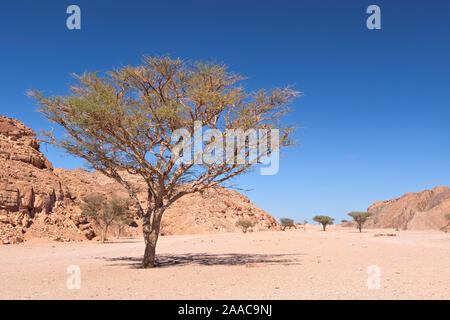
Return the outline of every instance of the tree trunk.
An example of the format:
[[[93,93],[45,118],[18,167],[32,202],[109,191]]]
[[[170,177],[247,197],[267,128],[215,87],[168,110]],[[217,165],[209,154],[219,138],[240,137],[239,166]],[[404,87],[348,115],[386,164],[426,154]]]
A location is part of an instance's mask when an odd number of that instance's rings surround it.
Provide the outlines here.
[[[156,246],[159,235],[161,219],[163,211],[163,208],[155,208],[152,214],[148,213],[143,217],[143,233],[145,245],[145,250],[143,260],[143,268],[151,268],[155,267],[156,250]]]
[[[327,225],[323,224],[323,231],[326,231],[326,226]]]
[[[104,226],[106,227],[102,230],[102,239],[101,239],[103,243],[106,241],[108,226]]]
[[[158,233],[157,235],[154,231],[149,234],[144,236],[145,245],[145,249],[143,261],[143,268],[151,268],[155,267],[156,251],[156,246],[158,238]]]

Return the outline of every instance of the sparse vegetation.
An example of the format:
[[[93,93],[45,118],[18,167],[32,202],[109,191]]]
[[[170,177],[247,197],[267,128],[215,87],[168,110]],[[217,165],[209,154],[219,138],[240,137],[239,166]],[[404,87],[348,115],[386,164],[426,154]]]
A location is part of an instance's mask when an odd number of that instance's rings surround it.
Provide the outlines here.
[[[332,225],[334,222],[334,218],[332,218],[328,216],[315,216],[312,220],[322,225],[323,229],[323,231],[327,231],[326,230],[327,225]]]
[[[119,239],[121,234],[121,232],[125,226],[128,226],[135,225],[135,221],[134,220],[129,213],[124,215],[119,217],[118,218],[113,224],[115,225],[116,229],[116,238]]]
[[[241,219],[236,222],[236,225],[241,228],[244,233],[247,233],[248,229],[253,227],[255,224],[252,220],[248,219]]]
[[[362,228],[364,224],[367,220],[372,214],[368,212],[352,212],[348,214],[348,215],[352,217],[356,223],[358,228],[360,232],[362,232]]]
[[[70,94],[63,96],[45,96],[39,91],[30,91],[29,96],[37,100],[39,112],[51,122],[59,125],[64,131],[64,137],[56,137],[52,131],[43,134],[43,140],[87,161],[92,168],[115,180],[127,190],[141,221],[145,246],[143,268],[154,267],[156,246],[160,231],[162,216],[168,207],[183,196],[203,191],[220,184],[247,172],[262,159],[267,157],[285,147],[295,144],[291,137],[296,127],[283,124],[281,120],[290,110],[288,104],[300,94],[291,87],[248,91],[239,83],[245,78],[228,70],[226,65],[214,63],[185,61],[168,57],[144,57],[142,66],[126,66],[106,73],[88,72],[76,77],[76,81],[70,88]],[[257,139],[273,140],[272,129],[278,129],[279,142],[264,150],[252,145],[242,151],[240,144],[236,142],[229,153],[231,161],[197,161],[211,155],[211,150],[215,150],[219,136],[212,138],[194,155],[194,159],[184,159],[192,152],[196,131],[210,129],[224,133],[247,132],[251,129],[261,133]],[[139,175],[145,182],[146,202],[138,199],[138,191],[127,179],[128,174]],[[251,161],[240,161],[241,155],[247,160],[254,150],[258,150],[256,158]]]
[[[296,224],[294,224],[294,220],[289,218],[282,218],[281,217],[280,222],[283,232],[288,227],[292,227]]]
[[[397,236],[397,234],[387,233],[385,234],[382,233],[378,234],[374,234],[374,237],[382,237],[384,236],[393,237]]]
[[[340,223],[347,223],[349,221],[344,219],[340,221],[342,222]]]
[[[101,229],[101,241],[104,242],[107,240],[107,232],[112,225],[120,226],[122,228],[126,224],[132,223],[132,219],[130,218],[129,203],[128,199],[122,199],[116,197],[108,201],[105,196],[101,194],[95,193],[96,194],[91,194],[82,198],[83,202],[80,205],[83,215],[89,218]]]
[[[450,214],[446,214],[445,217],[447,220],[450,220]]]

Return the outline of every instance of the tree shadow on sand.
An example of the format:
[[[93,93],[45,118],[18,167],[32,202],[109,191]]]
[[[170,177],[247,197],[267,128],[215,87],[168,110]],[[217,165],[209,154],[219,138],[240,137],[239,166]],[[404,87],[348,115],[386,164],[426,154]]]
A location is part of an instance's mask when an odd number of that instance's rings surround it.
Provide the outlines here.
[[[160,268],[181,266],[190,265],[217,266],[241,266],[243,265],[251,267],[255,266],[255,267],[271,265],[299,265],[301,264],[298,259],[299,254],[240,254],[234,253],[224,254],[189,253],[180,255],[168,254],[158,254],[156,258],[156,267]],[[127,262],[133,268],[141,268],[142,257],[118,257],[116,258],[102,258],[107,261],[114,262]],[[122,263],[114,263],[108,265],[111,266],[125,265]]]

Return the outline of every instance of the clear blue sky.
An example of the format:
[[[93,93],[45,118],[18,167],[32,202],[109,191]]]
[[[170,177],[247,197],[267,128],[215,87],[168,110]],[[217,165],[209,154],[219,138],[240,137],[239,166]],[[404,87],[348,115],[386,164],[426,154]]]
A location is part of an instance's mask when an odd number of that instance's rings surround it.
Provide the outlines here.
[[[292,84],[305,95],[293,105],[294,110],[287,122],[303,127],[296,133],[302,144],[286,151],[281,160],[279,173],[274,176],[249,175],[238,180],[239,187],[253,189],[246,193],[253,202],[278,218],[286,216],[299,220],[308,219],[317,214],[330,215],[340,220],[350,211],[366,209],[372,202],[398,197],[404,193],[450,184],[450,1],[379,1],[314,1],[216,0],[80,1],[2,1],[0,8],[0,102],[1,114],[19,119],[37,131],[49,128],[49,124],[36,112],[34,102],[24,95],[29,88],[41,89],[48,93],[64,93],[71,79],[70,74],[91,70],[105,71],[113,67],[139,63],[142,54],[164,54],[194,59],[215,58],[228,64],[235,71],[247,76],[246,86],[251,89]],[[74,168],[83,166],[83,161],[69,157],[51,147],[41,149],[56,167]],[[71,4],[80,5],[82,13],[82,30],[72,32],[66,28],[66,7]],[[366,29],[366,7],[374,3],[381,7],[382,30]]]

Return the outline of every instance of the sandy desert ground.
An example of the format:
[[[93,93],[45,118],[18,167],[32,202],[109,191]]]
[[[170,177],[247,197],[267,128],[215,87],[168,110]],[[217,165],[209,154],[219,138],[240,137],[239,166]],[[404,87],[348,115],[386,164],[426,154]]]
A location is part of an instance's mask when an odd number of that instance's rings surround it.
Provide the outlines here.
[[[161,237],[158,249],[160,267],[153,269],[140,269],[139,264],[143,248],[142,239],[123,239],[118,242],[103,244],[96,242],[66,243],[48,242],[27,243],[16,246],[0,246],[0,299],[7,299],[450,299],[450,235],[440,232],[423,232],[383,230],[367,230],[360,234],[357,230],[332,226],[327,232],[320,231],[318,227],[301,230],[239,234],[172,236]],[[67,285],[67,268],[72,265],[79,266],[81,273],[81,288],[68,290]],[[367,280],[373,284],[378,269],[380,289],[368,289]],[[378,233],[397,233],[396,237],[374,237]]]

